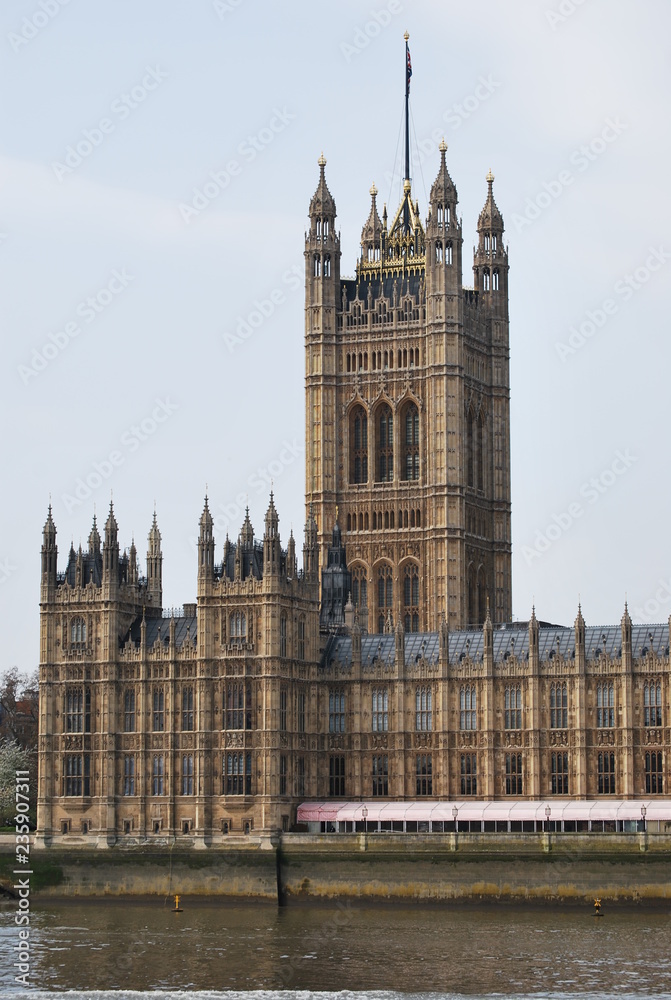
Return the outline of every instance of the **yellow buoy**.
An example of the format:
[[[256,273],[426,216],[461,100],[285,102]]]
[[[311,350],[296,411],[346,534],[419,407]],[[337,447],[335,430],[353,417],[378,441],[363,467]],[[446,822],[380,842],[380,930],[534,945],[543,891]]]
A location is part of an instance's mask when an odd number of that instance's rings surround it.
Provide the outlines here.
[[[177,893],[174,898],[174,902],[175,902],[174,908],[171,912],[182,912],[182,908],[179,905],[180,897]]]
[[[594,910],[595,910],[594,914],[597,918],[603,916],[601,909],[602,904],[600,898],[594,898]]]

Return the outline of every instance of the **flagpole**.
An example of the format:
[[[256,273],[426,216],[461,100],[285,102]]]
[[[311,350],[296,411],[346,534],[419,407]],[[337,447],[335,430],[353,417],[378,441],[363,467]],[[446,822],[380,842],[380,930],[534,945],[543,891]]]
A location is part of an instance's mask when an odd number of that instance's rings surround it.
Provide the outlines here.
[[[409,58],[409,52],[408,43],[409,35],[407,30],[404,35],[405,43],[405,176],[404,180],[410,180],[409,153],[409,88],[410,78],[408,70]]]

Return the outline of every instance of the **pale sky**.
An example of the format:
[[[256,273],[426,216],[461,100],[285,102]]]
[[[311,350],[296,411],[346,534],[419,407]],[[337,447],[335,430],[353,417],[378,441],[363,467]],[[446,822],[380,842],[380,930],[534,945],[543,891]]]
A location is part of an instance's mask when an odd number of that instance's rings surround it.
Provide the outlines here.
[[[226,531],[237,537],[247,497],[256,534],[260,535],[272,477],[284,544],[292,524],[300,545],[304,519],[303,242],[322,149],[342,237],[342,275],[352,275],[373,181],[394,212],[400,192],[393,176],[403,103],[403,31],[410,31],[414,141],[413,187],[424,218],[442,134],[464,224],[464,284],[471,284],[471,248],[491,166],[510,250],[514,615],[525,620],[535,600],[538,617],[565,625],[574,621],[579,595],[588,625],[619,622],[626,595],[635,621],[665,621],[671,611],[671,539],[666,525],[671,479],[666,431],[670,421],[668,298],[671,258],[668,186],[669,5],[661,0],[513,0],[506,2],[263,3],[258,0],[5,0],[0,11],[2,109],[0,135],[0,270],[4,363],[0,559],[0,605],[5,637],[1,668],[37,666],[41,533],[51,495],[62,571],[71,541],[86,545],[95,506],[103,526],[112,489],[123,549],[135,535],[142,571],[154,501],[163,538],[165,606],[196,599],[196,529],[207,483],[219,559]]]

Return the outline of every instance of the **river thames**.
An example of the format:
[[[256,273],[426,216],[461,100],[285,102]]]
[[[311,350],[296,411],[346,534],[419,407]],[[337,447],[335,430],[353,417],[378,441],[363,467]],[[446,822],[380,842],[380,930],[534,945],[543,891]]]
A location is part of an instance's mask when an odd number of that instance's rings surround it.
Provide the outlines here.
[[[376,908],[345,903],[281,908],[265,904],[241,905],[185,898],[183,913],[171,913],[168,901],[124,901],[117,898],[109,901],[70,901],[34,904],[30,931],[30,990],[14,982],[17,935],[12,904],[3,904],[0,914],[1,986],[5,998],[41,997],[65,991],[70,1000],[137,1000],[188,997],[192,1000],[213,1000],[218,997],[273,1000],[281,990],[286,998],[298,993],[305,1000],[318,993],[342,993],[351,998],[364,992],[369,1000],[393,1000],[397,997],[520,996],[671,997],[671,908],[604,908],[604,916],[597,920],[588,908],[565,908],[380,906]]]

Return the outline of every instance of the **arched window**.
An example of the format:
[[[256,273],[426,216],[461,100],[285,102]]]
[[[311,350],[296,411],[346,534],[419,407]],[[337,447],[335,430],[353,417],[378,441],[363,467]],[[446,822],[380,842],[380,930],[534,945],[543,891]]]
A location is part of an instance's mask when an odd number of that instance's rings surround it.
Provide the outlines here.
[[[352,590],[351,594],[353,606],[360,608],[367,608],[367,579],[365,567],[359,565],[352,567],[351,571],[352,579]]]
[[[350,480],[353,484],[364,483],[368,482],[368,418],[365,409],[359,405],[353,409],[350,421]]]
[[[378,596],[378,629],[379,633],[383,633],[387,616],[393,605],[393,585],[392,568],[389,564],[384,564],[378,568],[377,576]]]
[[[314,277],[321,277],[321,260],[319,255],[315,254],[314,257]]]
[[[403,445],[402,470],[404,481],[419,480],[420,461],[419,456],[419,415],[418,408],[413,402],[406,407],[402,423]]]
[[[324,257],[324,277],[331,277],[331,258],[329,254]]]
[[[377,482],[393,482],[393,417],[391,409],[388,405],[384,404],[378,410],[376,419],[377,427],[377,457],[378,471]]]
[[[188,686],[182,689],[182,731],[192,731],[194,728],[194,694],[193,687]]]
[[[597,728],[610,728],[614,727],[614,686],[613,682],[606,682],[597,684]]]
[[[436,263],[442,263],[443,259],[443,252],[442,241],[437,241],[435,250],[436,254]]]
[[[466,420],[466,447],[467,485],[472,488],[475,483],[475,416],[472,410],[469,410]]]
[[[447,243],[445,249],[445,263],[448,265],[452,265],[453,261],[453,247],[452,243]]]
[[[419,631],[419,576],[418,567],[414,564],[410,564],[406,566],[404,573],[404,588],[403,592],[404,602],[404,628],[406,632],[413,632],[415,633]]]
[[[493,291],[499,291],[499,273],[498,269],[493,271],[492,286]]]
[[[550,729],[564,729],[568,728],[568,705],[567,686],[566,682],[553,682],[550,686]]]
[[[432,689],[429,687],[416,688],[416,731],[432,731]]]
[[[81,646],[86,646],[87,630],[86,624],[83,618],[75,618],[71,623],[71,641],[72,645]]]
[[[522,728],[522,712],[521,689],[521,685],[510,685],[505,687],[505,730],[517,730]]]
[[[661,681],[658,679],[653,679],[644,683],[644,724],[647,728],[652,726],[657,727],[662,726],[662,700]]]
[[[244,612],[236,612],[230,615],[229,623],[230,627],[229,636],[230,641],[236,643],[241,643],[245,641],[246,637],[246,616]]]
[[[490,289],[490,273],[488,269],[483,270],[483,290],[487,293]]]
[[[460,730],[466,730],[473,731],[477,729],[477,693],[474,685],[466,685],[461,687],[460,692]]]
[[[477,489],[483,491],[485,487],[485,443],[484,420],[484,416],[481,410],[478,416],[477,425],[477,446],[476,450],[477,454]]]

